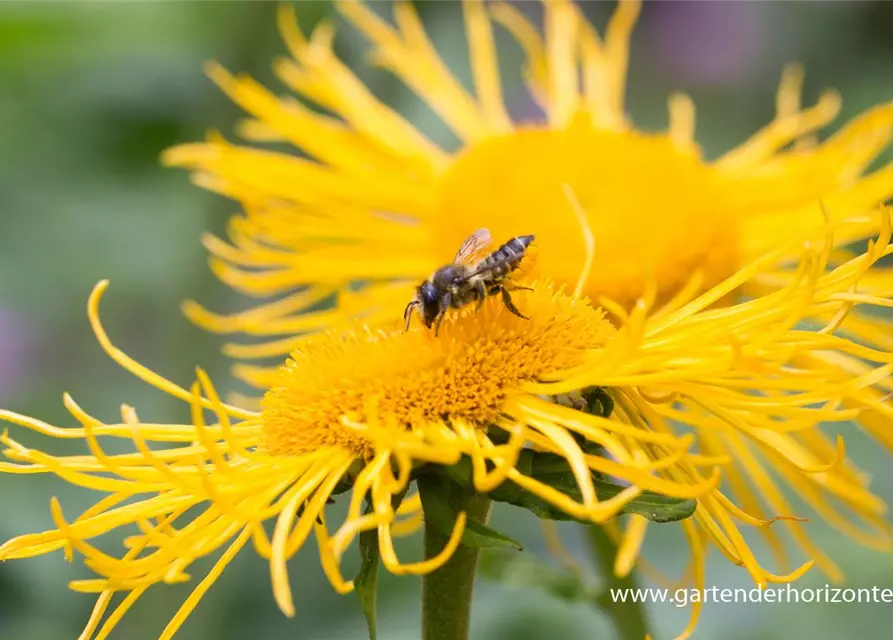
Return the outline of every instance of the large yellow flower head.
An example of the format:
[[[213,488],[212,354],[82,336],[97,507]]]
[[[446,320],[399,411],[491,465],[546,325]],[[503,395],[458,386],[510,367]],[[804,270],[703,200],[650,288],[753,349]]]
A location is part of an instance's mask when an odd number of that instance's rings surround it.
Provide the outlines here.
[[[478,227],[487,227],[498,240],[529,233],[537,236],[539,273],[571,285],[585,261],[588,249],[567,191],[574,193],[597,245],[597,263],[584,284],[591,299],[607,298],[628,308],[652,282],[665,300],[696,279],[698,290],[706,290],[802,229],[823,227],[822,201],[833,219],[854,222],[834,237],[838,248],[877,233],[877,218],[864,219],[864,213],[893,194],[893,165],[864,176],[865,169],[889,143],[893,130],[893,102],[869,110],[819,145],[810,140],[839,113],[840,97],[829,91],[814,106],[800,108],[802,69],[788,68],[779,87],[776,118],[747,141],[713,161],[705,161],[694,138],[695,116],[692,101],[680,93],[669,98],[669,130],[650,134],[635,130],[623,110],[629,39],[641,5],[621,1],[601,38],[571,1],[543,2],[545,32],[542,36],[521,10],[505,2],[464,2],[474,94],[456,81],[429,41],[411,3],[396,3],[392,24],[361,2],[336,3],[341,13],[372,44],[371,61],[396,75],[426,103],[461,141],[457,150],[444,150],[375,97],[333,53],[334,25],[324,21],[305,39],[288,5],[280,12],[280,27],[292,57],[276,60],[273,70],[289,89],[330,116],[291,98],[280,98],[246,76],[233,76],[213,63],[207,70],[214,81],[251,116],[238,130],[248,141],[292,143],[305,157],[227,142],[220,136],[168,150],[165,162],[191,169],[198,183],[241,202],[244,211],[230,220],[229,241],[207,236],[213,270],[225,283],[252,296],[283,296],[270,304],[224,318],[189,303],[186,313],[205,328],[276,339],[262,345],[227,344],[226,352],[241,359],[285,355],[300,342],[299,334],[338,325],[357,315],[372,323],[398,317],[417,283],[451,258],[464,238]],[[543,122],[512,122],[503,103],[493,22],[509,30],[527,55],[523,73],[531,93],[546,114]],[[790,278],[794,254],[780,255],[775,271],[739,292],[743,298]]]
[[[426,331],[376,330],[359,326],[345,334],[323,333],[292,355],[274,376],[259,414],[223,404],[204,371],[189,392],[143,367],[112,345],[98,318],[98,304],[108,284],[105,280],[94,290],[87,309],[100,344],[115,361],[150,384],[191,404],[191,424],[154,424],[141,422],[132,406],[122,405],[122,422],[109,425],[88,414],[67,394],[63,402],[82,427],[60,428],[2,409],[0,419],[51,437],[85,440],[90,455],[58,456],[24,446],[6,433],[0,436],[8,462],[0,463],[1,472],[22,474],[51,473],[75,485],[108,494],[70,522],[55,497],[50,506],[57,529],[18,537],[0,546],[0,561],[64,551],[70,561],[76,551],[99,577],[72,582],[73,590],[101,594],[81,639],[104,639],[146,589],[156,584],[189,581],[188,569],[195,560],[224,548],[222,556],[162,632],[161,639],[172,637],[236,553],[251,540],[259,555],[269,559],[274,597],[287,616],[295,613],[285,564],[315,531],[324,570],[335,589],[345,594],[354,588],[339,571],[341,556],[361,532],[375,530],[384,567],[397,574],[427,574],[447,562],[463,539],[467,514],[456,513],[448,543],[440,553],[421,562],[401,563],[394,548],[393,535],[418,530],[422,510],[418,493],[406,497],[410,484],[427,465],[452,466],[464,459],[471,465],[467,482],[479,491],[493,491],[509,480],[519,488],[502,494],[517,502],[525,490],[567,517],[592,522],[605,522],[650,490],[689,499],[713,491],[719,476],[665,479],[656,471],[679,463],[691,441],[581,414],[564,426],[550,412],[551,404],[523,390],[523,386],[582,364],[589,353],[602,350],[617,332],[601,311],[542,282],[520,300],[529,316],[523,320],[490,301],[476,314],[447,319],[437,340]],[[565,461],[565,475],[577,481],[578,490],[562,493],[536,477],[524,448],[532,443]],[[352,490],[345,522],[330,536],[324,512],[333,495]],[[120,557],[101,551],[89,541],[111,531],[133,528]],[[611,498],[596,491],[596,469],[629,482]],[[132,454],[106,454],[99,438],[122,438],[135,446]],[[608,450],[614,460],[584,453],[579,441],[589,439]],[[652,456],[634,455],[633,442],[661,446]],[[106,613],[115,592],[128,594],[107,617]],[[263,527],[268,520],[276,520],[271,538]]]
[[[649,519],[662,521],[653,500],[679,499],[693,503],[690,510],[662,520],[680,520],[691,546],[693,580],[703,589],[705,544],[713,544],[762,585],[796,579],[815,563],[833,575],[837,568],[808,537],[756,452],[774,459],[776,472],[822,516],[860,540],[887,549],[891,539],[883,502],[868,490],[866,477],[846,459],[841,438],[834,448],[814,430],[817,423],[858,419],[870,430],[887,423],[893,411],[882,396],[893,366],[892,350],[873,349],[835,333],[855,304],[893,305],[893,297],[856,293],[878,260],[893,253],[890,212],[881,211],[879,237],[863,252],[827,271],[837,224],[799,239],[802,256],[795,276],[786,286],[755,300],[715,308],[715,302],[761,274],[777,256],[768,255],[701,295],[682,295],[661,306],[653,287],[627,313],[618,306],[619,329],[587,300],[539,279],[514,295],[526,319],[509,312],[497,297],[447,316],[438,335],[421,326],[404,332],[400,319],[380,329],[362,325],[310,337],[272,376],[259,413],[224,405],[203,371],[189,392],[141,366],[113,346],[98,320],[98,304],[107,282],[96,287],[87,309],[100,344],[115,361],[150,384],[191,404],[192,424],[146,424],[125,404],[120,423],[106,424],[86,413],[67,395],[64,403],[82,427],[60,428],[5,410],[0,418],[51,437],[84,439],[90,455],[58,456],[26,447],[5,433],[3,473],[52,473],[70,483],[108,494],[70,522],[55,499],[50,503],[56,529],[15,538],[0,546],[0,561],[64,550],[69,559],[78,551],[98,577],[74,581],[72,589],[101,594],[81,639],[104,638],[145,590],[155,584],[188,581],[192,561],[222,549],[224,553],[160,635],[170,639],[237,552],[251,540],[258,554],[269,559],[274,597],[286,615],[295,613],[285,564],[315,532],[323,569],[334,588],[345,594],[355,586],[341,574],[341,559],[358,536],[375,530],[382,563],[395,574],[426,574],[444,565],[466,539],[466,512],[448,516],[450,533],[444,549],[420,562],[401,563],[394,548],[394,535],[434,524],[436,515],[425,504],[424,479],[439,471],[457,485],[533,511],[543,517],[612,525],[617,514],[632,514],[621,539],[615,570],[626,574],[634,563]],[[751,550],[738,525],[758,526],[775,543],[772,522],[783,519],[811,558],[786,576],[767,571]],[[774,515],[767,519],[756,505],[737,506],[718,486],[723,470],[736,493],[743,482],[738,464],[751,476]],[[333,496],[351,490],[345,521],[331,533],[325,510]],[[120,556],[99,550],[90,539],[132,527]],[[575,402],[597,388],[617,405],[615,411],[594,412]],[[102,449],[101,436],[129,440],[135,451],[111,456]],[[674,433],[673,421],[693,425],[704,451],[692,453],[693,436]],[[834,319],[818,331],[800,327],[822,313]],[[857,357],[863,369],[855,373],[828,363]],[[111,614],[105,615],[115,592],[127,593]],[[693,628],[700,610],[696,605],[686,636]],[[406,497],[414,481],[421,492]],[[271,537],[263,527],[275,520]]]
[[[303,100],[323,108],[325,115],[295,99],[277,97],[251,79],[210,65],[209,76],[251,116],[238,130],[250,143],[290,142],[307,157],[226,142],[221,136],[168,150],[165,162],[192,169],[199,184],[237,200],[244,210],[229,221],[229,241],[207,236],[213,270],[225,283],[252,296],[275,296],[276,300],[225,318],[189,302],[186,314],[211,331],[263,337],[267,342],[224,345],[229,356],[250,361],[283,356],[321,328],[344,327],[357,318],[374,325],[399,317],[416,284],[450,259],[465,236],[484,225],[497,239],[535,233],[539,256],[533,272],[572,287],[595,245],[596,260],[581,287],[618,325],[641,296],[652,295],[657,303],[680,303],[704,291],[716,307],[691,315],[692,328],[702,322],[739,341],[740,354],[772,344],[794,321],[782,316],[767,336],[725,328],[740,308],[769,310],[776,298],[804,285],[803,278],[832,278],[853,257],[852,246],[881,233],[887,218],[871,211],[893,194],[893,164],[865,173],[893,136],[893,103],[868,110],[819,144],[816,136],[839,113],[840,96],[828,91],[812,107],[801,106],[802,68],[790,66],[781,77],[775,118],[753,137],[711,162],[704,159],[694,138],[695,108],[689,97],[676,93],[668,101],[669,128],[657,134],[637,131],[625,114],[624,97],[630,37],[641,3],[620,1],[603,34],[597,33],[571,1],[544,1],[544,33],[512,4],[470,0],[463,3],[474,92],[459,84],[436,52],[411,4],[396,3],[392,23],[361,2],[338,3],[342,16],[372,44],[371,61],[393,73],[429,105],[461,142],[456,150],[442,149],[371,93],[333,51],[334,25],[324,21],[305,39],[289,6],[280,12],[280,27],[292,57],[275,61],[276,75]],[[791,389],[770,374],[751,379],[746,372],[720,396],[706,394],[715,377],[709,367],[644,414],[630,410],[629,419],[677,433],[681,424],[692,428],[700,455],[728,457],[727,490],[754,516],[791,511],[777,480],[787,482],[821,515],[848,534],[872,546],[887,548],[888,539],[867,536],[814,489],[825,473],[800,473],[834,454],[834,446],[815,427],[823,415],[790,396]],[[889,376],[873,375],[865,354],[893,350],[893,324],[868,308],[893,291],[893,271],[875,266],[824,303],[798,308],[811,332],[765,356],[784,367],[773,375],[798,375],[805,399],[824,404],[834,416],[859,414],[861,426],[888,449],[893,448]],[[546,116],[542,122],[512,122],[504,104],[493,27],[507,28],[525,52],[524,79]],[[796,540],[831,578],[840,578],[839,568],[804,537],[802,524],[787,522]],[[800,261],[803,234],[830,228],[821,260]],[[235,375],[263,390],[272,382],[264,366],[238,364]],[[807,344],[848,339],[867,346],[856,350],[799,349]],[[779,563],[787,558],[775,528],[761,528]],[[872,499],[858,502],[880,528],[880,504]],[[837,384],[860,392],[862,405],[833,394]],[[749,359],[724,351],[722,362],[746,368]],[[720,286],[728,277],[739,278],[737,287]],[[751,306],[721,308],[738,301]],[[778,425],[792,419],[797,429]]]

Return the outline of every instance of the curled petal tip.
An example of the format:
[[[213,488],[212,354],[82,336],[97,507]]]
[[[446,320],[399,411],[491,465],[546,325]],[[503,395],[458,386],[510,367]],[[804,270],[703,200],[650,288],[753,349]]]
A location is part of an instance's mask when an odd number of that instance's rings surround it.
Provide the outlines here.
[[[105,278],[98,281],[94,287],[91,294],[93,296],[100,295],[109,287],[110,283],[110,279]]]

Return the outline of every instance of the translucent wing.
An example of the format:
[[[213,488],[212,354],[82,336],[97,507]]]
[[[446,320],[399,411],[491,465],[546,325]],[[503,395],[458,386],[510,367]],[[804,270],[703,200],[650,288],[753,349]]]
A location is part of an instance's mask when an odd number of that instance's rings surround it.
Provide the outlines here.
[[[492,242],[491,234],[487,228],[481,228],[470,235],[463,243],[455,257],[454,262],[458,264],[473,265],[480,261],[485,255]]]

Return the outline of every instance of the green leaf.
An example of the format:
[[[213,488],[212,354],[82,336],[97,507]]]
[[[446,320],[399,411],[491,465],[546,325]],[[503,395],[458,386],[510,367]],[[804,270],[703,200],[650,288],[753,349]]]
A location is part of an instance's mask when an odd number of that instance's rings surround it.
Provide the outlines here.
[[[694,499],[675,498],[644,490],[639,496],[624,506],[620,513],[627,514],[636,514],[642,516],[655,523],[661,523],[674,522],[686,519],[694,515],[698,502]],[[616,495],[625,488],[602,480],[594,479],[595,490],[600,500],[606,500]]]
[[[597,591],[583,581],[580,575],[565,568],[557,568],[540,560],[531,554],[509,554],[491,551],[482,554],[479,560],[480,574],[488,580],[512,587],[532,587],[565,601],[590,603],[598,596]]]
[[[491,548],[511,548],[519,551],[524,548],[519,542],[487,526],[475,521],[467,520],[464,533],[463,531],[462,543],[467,546],[474,548],[484,549]]]
[[[359,546],[361,557],[361,566],[354,580],[354,585],[367,625],[370,640],[376,640],[376,605],[378,574],[379,548],[377,529],[360,532],[359,538]]]
[[[655,523],[675,522],[692,516],[697,506],[696,500],[671,497],[649,491],[643,491],[639,496],[624,506],[620,513],[640,515]],[[573,473],[565,459],[555,454],[531,452],[530,473],[534,478],[559,490],[575,500],[582,501],[582,496]],[[613,498],[626,488],[594,475],[592,481],[599,500],[604,501]],[[566,516],[558,519],[572,519]],[[558,511],[549,505],[550,509]]]
[[[430,474],[418,478],[417,483],[438,484],[436,491],[430,491],[424,505],[424,516],[426,524],[433,526],[444,535],[449,536],[453,530],[458,514],[452,506],[450,500],[450,489],[452,485],[448,478],[436,475]],[[461,540],[463,545],[473,548],[483,549],[492,548],[511,548],[517,550],[522,550],[522,544],[478,522],[468,519]]]
[[[566,459],[560,455],[529,450],[521,450],[515,466],[520,473],[558,490],[578,502],[583,500],[575,477]],[[624,506],[619,513],[640,515],[655,523],[675,522],[692,516],[697,506],[697,500],[672,497],[649,491],[643,491],[639,496]],[[586,523],[571,516],[557,507],[510,481],[506,481],[488,494],[491,499],[527,509],[539,518],[562,521],[573,520]],[[463,456],[457,463],[444,469],[450,480],[467,489],[473,489],[473,466],[468,456]],[[626,488],[611,482],[598,473],[592,473],[591,478],[599,500],[604,501],[614,497]],[[608,410],[608,400],[604,400],[603,409]]]
[[[354,585],[367,625],[370,640],[376,640],[376,609],[378,578],[379,550],[379,541],[377,529],[362,531],[359,536],[359,546],[361,558],[361,566],[354,580]],[[408,490],[408,486],[400,492],[392,496],[391,503],[395,513],[399,507]],[[372,508],[367,502],[365,513],[370,513]]]
[[[521,452],[517,465],[519,471],[563,493],[574,500],[581,501],[582,497],[574,475],[565,459],[555,454],[526,450]],[[696,500],[670,497],[644,490],[639,496],[624,506],[620,513],[640,515],[655,523],[662,523],[678,521],[692,516],[697,506]],[[527,509],[542,519],[561,520],[578,520],[560,509],[513,483],[506,482],[488,495],[495,501],[504,502]],[[614,484],[594,474],[591,478],[599,500],[607,500],[614,497],[627,487]]]

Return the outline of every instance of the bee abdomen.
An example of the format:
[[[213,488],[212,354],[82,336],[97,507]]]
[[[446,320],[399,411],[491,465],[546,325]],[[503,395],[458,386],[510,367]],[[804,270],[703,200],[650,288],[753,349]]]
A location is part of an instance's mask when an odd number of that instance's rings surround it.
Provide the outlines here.
[[[480,273],[487,271],[494,278],[500,278],[506,276],[518,266],[524,256],[526,250],[534,239],[534,235],[526,235],[512,238],[502,245],[481,262],[477,270]]]

